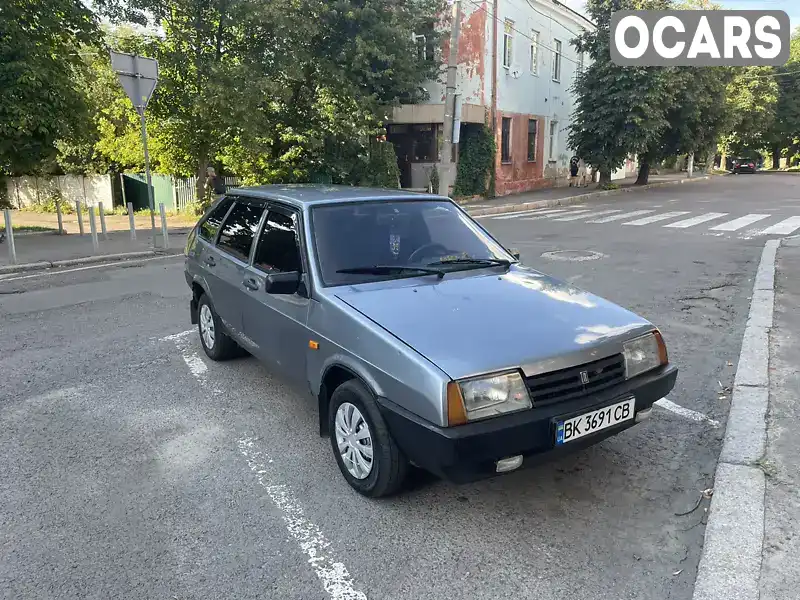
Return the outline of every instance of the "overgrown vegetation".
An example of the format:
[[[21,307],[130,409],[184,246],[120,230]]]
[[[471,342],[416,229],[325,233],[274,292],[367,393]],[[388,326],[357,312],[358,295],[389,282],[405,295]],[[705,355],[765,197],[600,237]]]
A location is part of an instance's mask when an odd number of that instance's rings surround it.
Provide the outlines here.
[[[454,191],[454,196],[492,195],[493,191],[488,191],[487,186],[490,175],[493,171],[496,150],[494,137],[489,127],[485,125],[478,126],[467,126],[461,138],[461,144]]]

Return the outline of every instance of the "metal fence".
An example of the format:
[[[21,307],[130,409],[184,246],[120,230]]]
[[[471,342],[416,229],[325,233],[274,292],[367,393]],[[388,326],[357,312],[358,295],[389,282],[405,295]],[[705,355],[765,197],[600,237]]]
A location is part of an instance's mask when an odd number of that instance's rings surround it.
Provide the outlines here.
[[[197,201],[197,176],[182,178],[173,178],[173,186],[176,210],[180,211],[185,210],[187,205]],[[229,189],[241,186],[241,179],[236,176],[224,176],[225,188]]]

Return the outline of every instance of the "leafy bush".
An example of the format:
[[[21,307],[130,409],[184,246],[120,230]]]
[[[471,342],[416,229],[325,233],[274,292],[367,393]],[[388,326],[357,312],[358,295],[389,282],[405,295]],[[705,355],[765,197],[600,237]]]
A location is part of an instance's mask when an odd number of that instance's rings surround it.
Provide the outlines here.
[[[493,171],[496,150],[494,138],[490,129],[485,124],[477,127],[465,127],[465,134],[462,139],[454,191],[455,196],[487,195],[487,184]]]
[[[75,210],[74,204],[64,200],[60,190],[53,190],[48,197],[25,208],[25,210],[32,212],[53,214],[57,213],[56,204],[60,204],[62,214],[72,214]]]
[[[435,164],[431,170],[429,179],[431,192],[434,194],[439,194],[440,181],[439,176],[438,168]]]
[[[612,182],[607,182],[601,186],[600,185],[600,189],[605,190],[615,190],[620,189],[620,185],[616,183]]]
[[[370,144],[368,157],[364,172],[361,176],[359,184],[363,186],[386,188],[399,188],[400,174],[397,162],[397,156],[393,144],[389,142],[372,141]]]

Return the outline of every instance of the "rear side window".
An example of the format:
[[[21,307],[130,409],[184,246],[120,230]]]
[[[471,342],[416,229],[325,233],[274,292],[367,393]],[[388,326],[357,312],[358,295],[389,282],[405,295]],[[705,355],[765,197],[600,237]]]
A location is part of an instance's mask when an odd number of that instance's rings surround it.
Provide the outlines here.
[[[217,247],[244,261],[248,260],[252,243],[258,228],[259,223],[264,210],[263,206],[260,206],[237,202],[226,219],[218,240]]]
[[[302,266],[297,231],[297,215],[288,216],[282,213],[270,211],[261,235],[253,265],[264,271],[271,272],[302,272]]]
[[[199,226],[199,236],[205,240],[213,243],[217,235],[219,228],[233,201],[231,197],[224,197],[219,203],[210,213],[203,223]]]

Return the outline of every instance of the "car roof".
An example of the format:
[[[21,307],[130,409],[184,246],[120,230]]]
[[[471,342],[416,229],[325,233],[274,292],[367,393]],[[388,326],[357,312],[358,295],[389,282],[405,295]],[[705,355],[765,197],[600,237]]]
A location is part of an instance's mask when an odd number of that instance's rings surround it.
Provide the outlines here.
[[[391,201],[404,200],[450,200],[445,196],[407,191],[399,189],[390,189],[348,186],[343,185],[297,184],[276,184],[251,187],[245,187],[233,188],[228,194],[268,200],[278,200],[297,207],[302,208],[318,205],[381,200]]]

